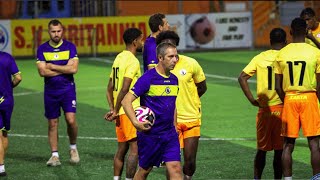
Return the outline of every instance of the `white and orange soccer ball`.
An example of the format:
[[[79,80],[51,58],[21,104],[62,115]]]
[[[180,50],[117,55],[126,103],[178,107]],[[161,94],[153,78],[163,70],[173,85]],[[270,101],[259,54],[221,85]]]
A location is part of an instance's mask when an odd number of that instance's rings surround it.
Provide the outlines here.
[[[155,114],[149,107],[143,106],[141,106],[137,108],[136,107],[135,112],[136,116],[139,122],[143,122],[148,121],[152,124],[150,125],[153,126],[155,121]]]

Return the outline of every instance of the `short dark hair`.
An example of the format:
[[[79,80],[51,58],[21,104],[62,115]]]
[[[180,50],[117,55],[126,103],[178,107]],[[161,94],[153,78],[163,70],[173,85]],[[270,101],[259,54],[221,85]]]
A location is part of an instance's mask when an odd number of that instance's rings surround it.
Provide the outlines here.
[[[298,18],[293,19],[291,23],[291,27],[292,35],[305,35],[306,33],[307,25],[305,20],[301,18],[297,17]]]
[[[315,16],[315,12],[312,8],[308,7],[304,9],[303,9],[300,14],[300,18],[302,18],[307,15],[311,17],[314,17]]]
[[[165,15],[160,13],[156,13],[156,14],[151,15],[148,22],[149,24],[149,26],[152,32],[157,32],[159,29],[160,24],[162,26],[164,25],[163,20],[165,17]]]
[[[59,20],[55,19],[51,20],[48,24],[48,30],[50,27],[50,25],[56,26],[60,24],[62,27],[62,24]]]
[[[179,44],[180,39],[178,35],[175,31],[168,30],[166,31],[161,32],[157,35],[156,39],[156,43],[157,45],[161,43],[163,40],[167,39],[171,39],[175,41],[175,45],[178,46]]]
[[[156,49],[157,53],[157,58],[159,55],[163,56],[165,55],[165,51],[170,47],[175,48],[177,47],[173,44],[168,42],[163,42],[159,44],[159,46],[158,44]]]
[[[142,34],[142,33],[139,29],[135,28],[128,28],[128,30],[127,28],[123,34],[123,39],[126,45],[130,44]]]
[[[280,43],[285,43],[286,41],[286,32],[281,28],[275,28],[271,30],[270,35],[269,34],[271,44]]]

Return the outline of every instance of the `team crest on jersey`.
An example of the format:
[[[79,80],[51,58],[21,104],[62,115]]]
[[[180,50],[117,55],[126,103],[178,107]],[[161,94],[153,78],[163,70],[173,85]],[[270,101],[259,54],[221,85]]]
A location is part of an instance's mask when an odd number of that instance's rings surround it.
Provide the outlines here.
[[[76,101],[74,100],[72,100],[72,107],[74,107],[75,109],[76,105]]]
[[[57,59],[59,58],[59,55],[58,54],[54,54],[54,58]]]
[[[315,36],[318,38],[320,38],[320,33]]]
[[[167,88],[165,90],[166,94],[170,94],[171,90],[169,87],[165,87]]]
[[[180,72],[180,73],[182,76],[186,75],[187,71],[185,69],[181,69]]]

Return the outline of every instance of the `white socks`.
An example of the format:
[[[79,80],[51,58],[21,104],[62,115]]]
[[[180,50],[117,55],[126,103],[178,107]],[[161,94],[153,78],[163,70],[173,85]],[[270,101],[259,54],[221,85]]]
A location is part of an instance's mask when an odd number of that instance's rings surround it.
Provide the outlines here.
[[[77,148],[76,144],[70,144],[70,149],[72,150],[73,149],[77,149]]]
[[[120,176],[114,176],[114,178],[112,179],[116,180],[120,180]]]
[[[284,177],[284,180],[292,180],[292,176],[290,177]]]
[[[58,151],[54,151],[53,153],[52,151],[52,156],[60,157],[59,156]]]
[[[5,167],[3,163],[1,166],[0,164],[0,173],[5,172]]]

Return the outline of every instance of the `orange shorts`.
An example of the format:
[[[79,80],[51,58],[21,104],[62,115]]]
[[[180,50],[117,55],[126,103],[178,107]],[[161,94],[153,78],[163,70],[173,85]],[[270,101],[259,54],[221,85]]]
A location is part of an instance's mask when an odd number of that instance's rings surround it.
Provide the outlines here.
[[[318,104],[318,99],[315,92],[301,93],[295,93],[289,92],[291,93],[286,93],[285,100],[282,117],[283,121],[281,135],[287,137],[295,138],[299,137],[299,131],[301,127],[303,131],[303,135],[307,137],[320,135],[320,116]]]
[[[272,106],[264,108],[260,108],[258,112],[256,117],[257,139],[257,148],[264,151],[279,150],[283,149],[283,137],[281,137],[281,124],[282,126],[281,116],[283,105],[274,105],[276,106]]]
[[[184,139],[192,137],[200,137],[200,120],[198,121],[189,122],[177,123],[177,128],[179,136],[179,138],[180,148],[184,148]]]
[[[116,133],[118,142],[126,142],[133,139],[137,137],[136,133],[136,129],[133,125],[128,117],[124,114],[123,114],[119,116],[119,118],[116,123]]]

